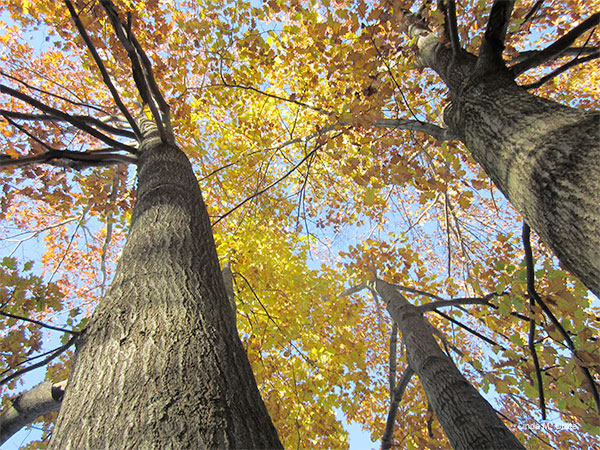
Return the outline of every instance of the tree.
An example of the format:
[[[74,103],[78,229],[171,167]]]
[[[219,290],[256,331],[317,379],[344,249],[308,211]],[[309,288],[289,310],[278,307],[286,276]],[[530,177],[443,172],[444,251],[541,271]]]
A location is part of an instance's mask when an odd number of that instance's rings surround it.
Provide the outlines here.
[[[59,328],[84,329],[45,358],[55,357],[77,338],[79,344],[53,442],[62,449],[67,432],[74,445],[96,437],[78,425],[84,416],[114,445],[119,426],[135,415],[144,423],[170,424],[120,440],[124,446],[181,439],[176,428],[193,415],[207,440],[191,445],[275,446],[279,443],[256,389],[247,358],[284,446],[342,446],[346,440],[334,406],[381,438],[387,397],[403,412],[394,439],[400,446],[446,446],[436,425],[420,426],[429,403],[453,446],[468,427],[448,423],[425,373],[416,368],[406,329],[401,329],[408,350],[398,363],[418,373],[426,392],[410,387],[400,407],[394,394],[395,352],[385,346],[384,320],[378,301],[356,296],[335,297],[348,285],[362,284],[375,270],[419,304],[426,295],[454,309],[428,317],[438,337],[458,354],[457,365],[478,389],[496,388],[502,413],[521,442],[579,446],[598,425],[596,322],[584,285],[559,268],[542,244],[534,241],[534,255],[513,226],[521,219],[495,193],[458,139],[566,267],[597,293],[593,214],[599,176],[593,163],[597,148],[596,115],[550,102],[546,96],[580,107],[595,107],[599,94],[586,88],[597,75],[586,63],[596,57],[593,4],[563,4],[557,9],[536,3],[495,2],[491,9],[476,2],[465,4],[458,21],[455,2],[422,3],[420,11],[401,1],[369,7],[362,2],[267,2],[260,7],[247,3],[147,2],[49,5],[30,1],[4,4],[20,28],[52,26],[51,43],[33,47],[17,37],[18,27],[7,28],[2,74],[5,196],[2,202],[3,223],[46,235],[40,274],[11,257],[3,260],[3,307],[10,335],[3,361],[13,388],[23,356],[40,350],[42,335],[36,327],[47,322],[49,311],[72,310]],[[537,411],[518,409],[522,401],[538,402],[544,419],[546,406],[574,427],[534,428]],[[215,250],[235,280],[239,341]],[[159,140],[144,141],[137,103],[140,99],[156,123]],[[137,198],[128,230],[130,206],[127,163],[139,165]],[[570,79],[536,84],[526,70],[550,63],[542,82],[569,68]],[[543,29],[563,38],[543,52],[526,51],[530,31],[540,34],[541,45],[552,40]],[[442,110],[443,90],[438,75],[450,90],[445,127],[426,122]],[[579,150],[569,169],[557,168],[554,157],[531,159],[532,155],[567,155],[574,147]],[[65,354],[47,370],[53,382],[65,379],[69,357]],[[371,227],[357,242],[335,242],[350,226],[361,232]],[[207,199],[206,213],[187,159],[191,161]],[[129,236],[109,291],[105,293],[127,231]],[[539,93],[535,97],[514,82],[515,75]],[[380,376],[389,357],[390,390]],[[414,70],[415,57],[438,73]],[[82,409],[86,397],[105,407]],[[543,115],[553,122],[530,129]],[[160,341],[176,350],[157,353]],[[89,320],[89,307],[104,298]],[[112,407],[125,399],[130,409]],[[583,137],[565,134],[588,129]],[[514,61],[507,69],[501,54]],[[201,361],[192,355],[205,348]],[[81,37],[74,37],[72,18]]]

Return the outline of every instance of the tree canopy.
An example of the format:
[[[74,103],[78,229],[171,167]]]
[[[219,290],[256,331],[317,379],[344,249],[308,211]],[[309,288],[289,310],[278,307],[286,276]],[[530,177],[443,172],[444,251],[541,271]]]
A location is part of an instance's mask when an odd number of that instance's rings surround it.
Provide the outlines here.
[[[238,330],[268,410],[285,448],[344,448],[348,440],[339,415],[361,424],[374,440],[382,439],[396,374],[406,370],[406,357],[396,330],[377,295],[352,289],[377,277],[397,286],[410,302],[422,308],[440,340],[471,384],[490,398],[510,429],[528,447],[586,448],[600,443],[600,403],[598,399],[600,314],[598,301],[578,278],[571,274],[528,226],[442,119],[450,100],[444,82],[418,59],[417,38],[408,31],[415,14],[450,48],[458,42],[466,52],[478,55],[489,22],[489,2],[327,1],[115,0],[127,29],[143,49],[168,106],[175,140],[191,161],[205,199],[221,264],[229,263],[233,274]],[[44,376],[55,383],[67,379],[71,350],[65,350],[72,334],[49,340],[46,325],[78,331],[107,292],[128,230],[135,194],[135,125],[115,100],[118,96],[129,111],[139,110],[139,100],[127,53],[98,1],[2,0],[0,66],[1,199],[0,204],[0,311],[3,316],[1,366],[3,406],[19,388],[18,371],[48,357],[38,355],[59,347]],[[519,84],[537,96],[583,110],[596,110],[600,100],[598,58],[598,2],[578,0],[534,1],[517,1],[507,28],[503,55]],[[448,444],[419,383],[412,380],[398,405],[393,442],[404,448],[445,448]],[[564,35],[573,39],[552,58],[542,52]],[[51,431],[53,416],[41,418],[46,434]]]

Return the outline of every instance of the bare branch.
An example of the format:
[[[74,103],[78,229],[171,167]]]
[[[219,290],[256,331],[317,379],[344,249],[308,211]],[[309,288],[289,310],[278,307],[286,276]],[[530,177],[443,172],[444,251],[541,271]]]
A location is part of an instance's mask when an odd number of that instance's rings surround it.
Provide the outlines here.
[[[11,318],[35,324],[44,328],[71,334],[72,335],[79,335],[80,333],[75,330],[71,330],[50,325],[44,323],[40,321],[21,316],[6,312],[0,310],[0,315]]]
[[[0,155],[0,167],[18,167],[31,164],[38,164],[45,163],[60,167],[66,167],[78,170],[89,167],[105,166],[117,164],[137,164],[137,158],[127,155],[116,153],[112,149],[94,150],[83,152],[64,150],[51,149],[44,153],[16,158],[6,157],[6,155]]]
[[[41,361],[37,363],[31,365],[23,369],[19,370],[8,376],[0,380],[0,385],[5,384],[14,379],[30,371],[43,366],[47,364],[65,351],[71,346],[74,345],[79,335],[74,335],[67,343],[59,347],[53,351],[45,358]]]
[[[536,82],[521,86],[525,89],[536,89],[540,87],[544,84],[572,67],[600,57],[600,51],[596,51],[596,52],[584,57],[579,58],[575,58],[567,63],[554,70],[548,74],[536,81]]]
[[[429,135],[438,140],[443,141],[452,140],[458,138],[447,128],[443,128],[430,123],[406,119],[380,119],[372,126],[383,128],[389,128],[403,130],[409,130],[421,132]]]
[[[55,108],[51,107],[28,95],[0,83],[0,92],[25,102],[39,110],[49,115],[55,116],[66,122],[71,124],[92,136],[113,147],[132,153],[136,153],[136,149],[128,145],[122,143],[102,133],[96,129],[90,126],[84,121],[79,120],[75,117],[69,115]]]
[[[103,81],[109,90],[117,106],[123,115],[124,115],[138,139],[141,140],[141,133],[135,121],[123,103],[106,69],[102,60],[98,54],[96,49],[83,25],[70,0],[64,0],[65,5],[66,5],[78,31],[80,35],[83,39],[95,62],[102,76]]]
[[[524,222],[522,237],[525,254],[525,258],[527,269],[527,280],[528,292],[550,320],[563,337],[564,342],[571,351],[575,357],[575,362],[581,370],[589,385],[589,389],[596,404],[599,415],[600,413],[600,396],[595,381],[587,368],[580,363],[581,360],[578,355],[574,344],[568,333],[535,290],[535,278],[534,263],[530,240],[530,227]]]
[[[385,428],[382,439],[381,450],[388,450],[392,447],[393,434],[397,411],[404,392],[414,374],[414,370],[409,366],[402,375],[393,392]]]
[[[134,133],[125,129],[112,126],[102,120],[90,116],[82,115],[71,115],[74,119],[90,125],[108,132],[112,134],[116,134],[125,137],[134,138],[136,137]],[[65,122],[67,121],[63,118],[48,114],[36,114],[16,112],[2,109],[0,109],[0,112],[3,116],[21,120],[32,121],[59,122]]]
[[[58,383],[53,383],[50,381],[46,381],[37,385],[31,389],[18,395],[18,396],[11,400],[12,405],[5,410],[0,417],[0,445],[7,441],[11,436],[43,415],[56,411],[60,409],[66,386],[66,380]]]
[[[511,71],[515,77],[530,69],[562,56],[564,52],[568,50],[578,37],[582,35],[585,31],[598,25],[600,17],[600,13],[595,13],[545,49],[536,53],[534,56],[512,66]]]

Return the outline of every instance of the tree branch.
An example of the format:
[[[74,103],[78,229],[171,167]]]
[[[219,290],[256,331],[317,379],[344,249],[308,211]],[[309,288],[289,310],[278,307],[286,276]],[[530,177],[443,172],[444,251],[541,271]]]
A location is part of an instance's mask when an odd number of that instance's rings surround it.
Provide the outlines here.
[[[130,60],[132,69],[132,75],[139,93],[144,104],[148,105],[154,118],[160,137],[163,142],[171,142],[173,139],[172,135],[165,128],[167,121],[161,115],[157,107],[150,80],[152,74],[147,72],[144,68],[143,57],[138,52],[131,38],[132,35],[127,31],[120,19],[115,6],[111,0],[100,0],[100,3],[105,11],[112,25],[116,35],[126,51]]]
[[[396,374],[397,356],[398,328],[397,323],[393,322],[392,327],[390,338],[390,346],[389,369],[389,378],[390,396],[393,396],[394,390]]]
[[[137,164],[137,157],[115,153],[110,149],[98,150],[94,150],[83,152],[64,150],[51,149],[44,153],[17,158],[5,157],[8,155],[0,155],[0,167],[18,167],[31,164],[40,164],[44,163],[60,167],[67,167],[72,169],[79,170],[89,167],[105,166],[117,164]]]
[[[65,380],[58,383],[53,383],[49,381],[42,382],[31,389],[20,394],[11,401],[12,405],[0,415],[0,446],[22,428],[30,424],[43,415],[59,410],[62,402],[67,382]]]
[[[598,46],[578,46],[576,47],[570,47],[565,50],[559,55],[556,57],[573,56],[587,56],[598,52]],[[529,50],[527,51],[519,52],[516,57],[513,58],[507,63],[512,66],[510,67],[511,71],[515,65],[538,55],[544,50]],[[554,61],[557,57],[547,60],[541,64],[548,63]]]
[[[589,29],[597,26],[600,18],[600,13],[595,13],[552,44],[543,50],[538,52],[529,58],[512,66],[510,70],[515,78],[519,75],[530,69],[562,56],[576,40],[580,36]]]
[[[51,107],[28,95],[0,83],[0,93],[3,93],[20,100],[47,114],[58,117],[62,120],[71,124],[90,135],[111,146],[131,153],[136,153],[136,149],[128,145],[122,143],[104,134],[80,120],[55,108]]]
[[[5,384],[18,377],[30,371],[43,366],[47,364],[65,351],[77,341],[78,335],[73,335],[67,343],[59,347],[53,351],[45,358],[39,362],[17,371],[10,375],[0,380],[0,385]]]
[[[435,310],[436,313],[444,318],[449,321],[453,323],[466,331],[483,340],[492,346],[496,346],[504,351],[508,350],[506,348],[489,338],[485,336],[473,329],[465,325],[446,314],[439,311]]]
[[[152,95],[159,107],[161,114],[161,119],[169,136],[173,136],[173,131],[170,114],[170,108],[158,86],[153,70],[151,61],[150,60],[135,36],[131,33],[127,33],[129,38],[133,44],[141,60],[142,66],[147,84]]]
[[[212,227],[242,206],[249,201],[261,195],[265,192],[285,179],[300,167],[305,161],[309,160],[323,144],[317,144],[313,150],[308,153],[293,167],[281,177],[277,180],[272,183],[265,188],[248,197],[224,214],[219,217],[212,225]],[[335,134],[334,138],[340,135],[340,133],[336,135]]]
[[[523,24],[520,26],[522,26],[534,17],[537,12],[541,7],[543,3],[544,0],[537,0],[530,10],[526,15],[523,20]]]
[[[35,324],[44,328],[71,334],[76,336],[80,334],[79,331],[62,328],[49,325],[37,320],[21,316],[6,312],[0,310],[0,315],[11,318]]]
[[[68,98],[37,87],[32,85],[1,70],[0,71],[0,75],[1,75],[17,83],[22,85],[28,89],[57,99],[78,107],[81,107],[94,110],[103,114],[108,115],[106,111],[99,107],[82,101],[81,100],[75,101]],[[55,84],[64,89],[69,91],[69,89],[53,80],[49,79],[48,80],[50,83]],[[37,72],[27,69],[32,72],[37,76],[41,77]],[[71,94],[75,97],[77,97],[76,94]]]
[[[224,75],[220,72],[221,81],[223,86],[225,87],[250,91],[271,98],[281,101],[294,104],[329,116],[330,112],[295,99],[296,98],[288,98],[280,96],[276,94],[272,94],[254,87],[240,84],[234,82],[232,83],[225,80]]]
[[[434,311],[438,308],[456,306],[462,305],[479,304],[494,307],[488,302],[492,298],[501,296],[501,294],[491,293],[484,297],[480,298],[471,298],[467,297],[463,298],[458,298],[447,300],[442,300],[421,305],[417,307],[421,312]]]
[[[104,83],[109,90],[115,103],[130,125],[136,138],[141,141],[142,137],[141,133],[134,119],[129,112],[122,101],[115,86],[114,86],[105,66],[80,19],[71,1],[69,0],[64,0],[65,5],[66,5],[78,31],[84,41],[94,60],[101,74]]]
[[[528,292],[538,304],[555,327],[563,337],[565,343],[575,357],[575,361],[577,365],[581,370],[589,385],[590,391],[597,407],[598,412],[600,415],[600,396],[595,381],[587,368],[580,363],[581,360],[577,354],[574,343],[564,328],[535,290],[535,274],[533,257],[530,240],[530,227],[524,222],[522,237],[525,254],[525,258],[527,269],[527,280]]]
[[[438,8],[445,16],[444,31],[448,40],[450,41],[452,48],[453,55],[457,56],[461,50],[458,32],[456,9],[456,4],[455,0],[440,0],[438,3]]]
[[[104,121],[90,116],[82,115],[71,115],[74,119],[90,125],[108,132],[112,134],[120,135],[124,137],[133,138],[137,137],[134,133],[126,129],[115,127],[110,125]],[[0,112],[3,116],[21,120],[31,121],[54,122],[67,122],[64,118],[49,114],[37,114],[17,112],[1,109]]]
[[[530,243],[530,227],[523,221],[522,238],[525,250],[527,267],[527,288],[530,299],[530,311],[531,315],[530,326],[528,337],[528,347],[532,356],[538,385],[538,390],[539,404],[541,411],[542,420],[546,420],[546,409],[543,382],[537,352],[535,348],[535,329],[536,325],[533,313],[533,307],[537,299],[541,300],[535,288],[535,280],[534,265]]]
[[[536,89],[540,87],[547,82],[569,69],[575,66],[600,57],[600,51],[596,51],[596,52],[584,57],[578,58],[577,57],[565,64],[554,70],[548,74],[536,81],[536,82],[520,86],[526,89]]]
[[[373,126],[381,128],[389,128],[403,130],[409,130],[421,132],[429,135],[438,140],[443,141],[458,139],[448,128],[443,128],[430,123],[406,119],[387,119],[379,119]]]
[[[475,71],[481,74],[486,72],[490,69],[504,68],[505,66],[502,55],[504,50],[506,35],[515,1],[513,0],[494,0],[491,10],[483,40],[480,48]]]
[[[381,450],[389,450],[392,446],[393,438],[393,434],[396,418],[397,411],[404,392],[414,374],[414,370],[409,366],[402,375],[393,392],[384,431],[381,442]]]

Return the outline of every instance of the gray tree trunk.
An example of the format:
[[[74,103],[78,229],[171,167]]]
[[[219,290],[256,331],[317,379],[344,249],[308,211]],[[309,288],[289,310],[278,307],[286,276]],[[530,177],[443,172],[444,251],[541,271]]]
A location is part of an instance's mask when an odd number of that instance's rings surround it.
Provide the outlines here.
[[[417,43],[420,62],[438,73],[449,89],[451,104],[445,111],[444,119],[453,133],[459,136],[473,157],[483,168],[528,224],[555,253],[563,265],[578,277],[591,291],[600,297],[600,113],[576,109],[533,95],[516,85],[510,72],[504,66],[476,67],[478,58],[463,51],[454,58],[452,50],[444,46],[434,34],[413,26],[412,35],[418,36]]]
[[[223,283],[209,220],[197,181],[187,158],[176,146],[162,143],[153,130],[146,133],[139,156],[137,197],[129,235],[110,291],[98,306],[78,342],[67,390],[50,445],[54,449],[141,449],[282,448],[281,444],[260,395],[249,363],[236,331],[235,320]]]
[[[525,449],[518,439],[513,435],[499,418],[493,409],[460,372],[451,359],[441,350],[432,334],[433,329],[417,308],[411,304],[391,285],[381,280],[376,280],[373,287],[386,303],[391,316],[397,324],[406,348],[407,361],[418,377],[445,433],[454,449],[472,450],[477,449]]]

